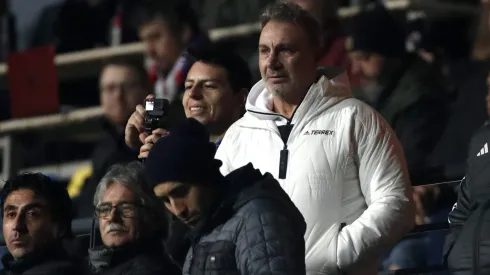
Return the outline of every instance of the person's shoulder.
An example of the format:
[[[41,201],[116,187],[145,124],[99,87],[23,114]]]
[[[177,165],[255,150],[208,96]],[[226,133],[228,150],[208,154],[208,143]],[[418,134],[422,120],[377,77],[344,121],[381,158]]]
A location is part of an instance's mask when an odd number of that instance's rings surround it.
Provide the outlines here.
[[[479,146],[485,144],[489,141],[490,141],[490,121],[487,120],[482,126],[473,133],[470,143],[470,149],[475,146]]]

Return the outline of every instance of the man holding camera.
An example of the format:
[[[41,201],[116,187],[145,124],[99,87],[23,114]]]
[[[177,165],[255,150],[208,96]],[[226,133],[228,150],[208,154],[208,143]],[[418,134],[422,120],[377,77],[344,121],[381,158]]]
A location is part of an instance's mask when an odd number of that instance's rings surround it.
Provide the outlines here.
[[[188,55],[193,58],[195,62],[189,71],[185,83],[185,91],[182,102],[187,117],[193,117],[205,125],[210,133],[210,140],[218,145],[229,126],[239,119],[244,111],[245,99],[251,86],[251,75],[247,63],[237,54],[221,49],[213,47],[189,50]],[[128,121],[125,132],[125,139],[128,146],[136,150],[140,149],[139,158],[145,158],[152,145],[162,136],[166,135],[167,129],[158,128],[149,133],[145,129],[145,124],[146,106],[138,105]]]

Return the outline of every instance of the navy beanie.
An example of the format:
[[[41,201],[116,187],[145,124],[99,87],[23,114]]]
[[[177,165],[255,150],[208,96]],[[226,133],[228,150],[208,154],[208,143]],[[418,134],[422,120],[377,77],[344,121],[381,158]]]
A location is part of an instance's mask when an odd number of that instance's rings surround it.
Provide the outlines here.
[[[144,171],[151,188],[163,182],[172,181],[184,182],[194,184],[211,185],[220,183],[223,177],[218,169],[222,164],[222,162],[214,158],[216,150],[216,145],[209,141],[210,137],[208,132],[204,125],[192,118],[185,120],[167,135],[159,139],[151,149],[144,163]]]

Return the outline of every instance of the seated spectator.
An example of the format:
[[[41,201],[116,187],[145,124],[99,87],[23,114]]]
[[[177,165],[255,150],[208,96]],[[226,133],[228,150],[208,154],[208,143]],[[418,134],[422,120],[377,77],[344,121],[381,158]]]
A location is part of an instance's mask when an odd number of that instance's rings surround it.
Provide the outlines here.
[[[117,164],[111,167],[98,186],[94,197],[95,213],[98,218],[101,237],[103,245],[89,250],[89,258],[91,266],[97,274],[104,274],[146,275],[163,274],[174,275],[181,274],[180,270],[166,253],[162,241],[166,237],[167,227],[167,217],[160,201],[148,187],[141,172],[142,165],[138,162],[134,162],[127,165],[121,165]]]
[[[193,118],[187,120],[178,128],[158,141],[151,150],[145,162],[145,173],[155,193],[164,203],[168,210],[193,230],[193,245],[187,256],[182,274],[305,274],[305,264],[304,260],[305,246],[303,237],[306,227],[303,217],[276,180],[269,174],[263,175],[250,164],[236,170],[226,177],[222,176],[219,170],[222,162],[213,158],[217,147],[209,141],[209,135],[203,125]]]
[[[183,54],[189,46],[202,46],[209,43],[207,36],[200,30],[197,17],[194,11],[186,1],[138,1],[142,3],[133,12],[135,26],[138,31],[140,39],[144,42],[146,49],[146,53],[151,59],[153,63],[149,68],[150,76],[156,80],[154,93],[157,98],[167,98],[171,103],[175,102],[179,107],[181,102],[185,78],[190,67],[194,61],[189,59]]]
[[[71,257],[63,247],[63,242],[71,238],[72,234],[71,222],[72,208],[72,202],[65,188],[61,185],[52,181],[47,177],[39,174],[22,174],[9,179],[5,184],[0,195],[2,205],[3,227],[3,234],[9,253],[2,257],[2,262],[4,266],[4,274],[47,274],[54,275],[61,274],[68,275],[85,274],[85,269],[80,260]]]
[[[377,5],[374,9],[363,12],[354,19],[347,45],[352,63],[352,74],[360,76],[362,88],[353,91],[354,95],[372,106],[384,117],[394,130],[403,147],[412,182],[416,184],[427,183],[426,174],[428,167],[428,159],[435,145],[441,137],[448,114],[447,105],[447,96],[445,79],[439,71],[419,58],[407,55],[405,49],[405,37],[404,30],[382,5]]]
[[[100,103],[103,109],[106,118],[104,135],[95,148],[92,154],[92,174],[82,185],[80,194],[72,194],[72,196],[79,196],[76,200],[78,217],[89,217],[93,215],[93,210],[92,199],[95,193],[96,186],[111,165],[118,163],[126,163],[137,159],[137,153],[126,146],[124,142],[124,128],[132,111],[138,104],[142,103],[147,95],[151,93],[151,85],[149,84],[146,72],[141,65],[120,59],[108,60],[101,72],[100,77]]]

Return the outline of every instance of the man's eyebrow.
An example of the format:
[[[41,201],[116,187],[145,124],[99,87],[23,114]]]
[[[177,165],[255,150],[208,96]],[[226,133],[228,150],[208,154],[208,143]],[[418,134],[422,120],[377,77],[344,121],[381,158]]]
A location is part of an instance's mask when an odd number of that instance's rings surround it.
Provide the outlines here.
[[[4,207],[4,211],[8,211],[15,210],[19,208],[18,206],[9,204],[10,205],[5,205]]]
[[[202,82],[207,82],[211,81],[216,82],[220,82],[220,80],[216,78],[200,78],[196,79],[188,79],[184,82],[197,82],[195,81]]]
[[[46,205],[40,202],[33,202],[28,204],[27,204],[22,207],[28,210],[34,208],[45,208],[46,206]],[[4,207],[4,211],[11,210],[15,210],[19,209],[19,206],[10,204],[9,204]]]

